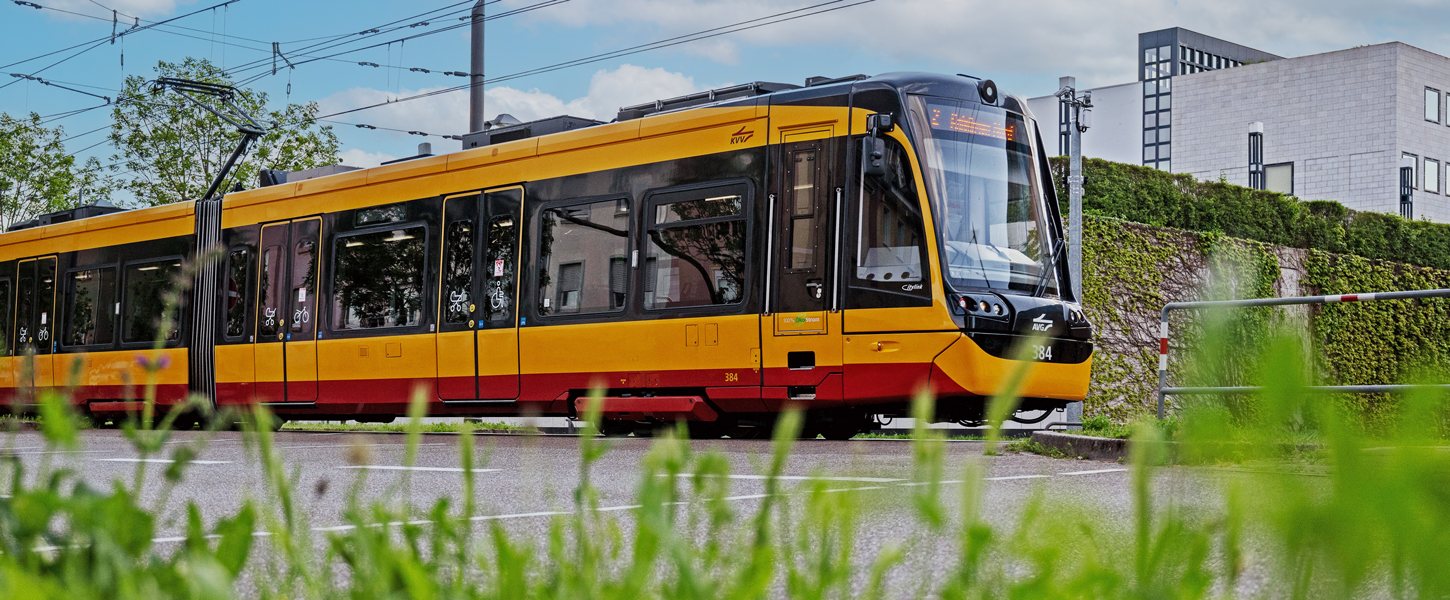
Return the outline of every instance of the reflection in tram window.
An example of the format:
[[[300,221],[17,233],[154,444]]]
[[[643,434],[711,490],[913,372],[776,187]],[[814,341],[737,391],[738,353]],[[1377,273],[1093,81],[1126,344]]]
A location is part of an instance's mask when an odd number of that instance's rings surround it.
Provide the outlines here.
[[[246,306],[245,295],[251,267],[251,260],[250,252],[245,249],[239,249],[231,252],[229,257],[227,275],[227,288],[224,293],[227,318],[225,336],[229,338],[239,338],[245,334],[245,320]]]
[[[538,310],[541,315],[598,313],[619,310],[623,305],[622,299],[616,296],[610,281],[610,257],[628,255],[629,211],[618,211],[618,201],[612,200],[545,210],[542,214],[537,282],[538,290]]]
[[[155,342],[159,337],[169,341],[179,339],[180,319],[179,305],[173,305],[167,326],[163,333],[161,318],[173,281],[181,269],[180,261],[164,261],[127,266],[125,272],[125,292],[123,304],[123,342]]]
[[[9,330],[11,311],[9,310],[11,294],[11,283],[9,279],[0,279],[0,356],[8,356],[12,354],[11,350],[14,345],[10,342]]]
[[[474,233],[472,221],[464,219],[449,223],[445,231],[443,272],[444,308],[444,322],[450,324],[467,323],[472,317],[474,299],[470,297],[473,279],[474,243]]]
[[[516,221],[513,216],[499,216],[493,218],[489,223],[483,266],[486,272],[484,279],[485,299],[482,306],[483,320],[490,323],[513,323],[513,304],[515,300],[515,258],[517,250],[517,232]]]
[[[746,235],[742,195],[733,194],[672,202],[656,206],[654,224],[649,230],[645,308],[669,308],[739,303],[743,297]]]
[[[875,282],[920,282],[923,278],[924,231],[921,214],[904,150],[893,140],[888,140],[887,165],[887,176],[870,176],[866,178],[860,209],[855,275],[857,279]]]
[[[407,228],[377,231],[336,238],[335,247],[336,264],[333,285],[333,328],[337,330],[411,326],[421,323],[423,302],[426,231],[421,225]]]
[[[102,268],[73,272],[70,278],[69,303],[69,331],[64,343],[75,346],[110,344],[114,338],[115,268]]]

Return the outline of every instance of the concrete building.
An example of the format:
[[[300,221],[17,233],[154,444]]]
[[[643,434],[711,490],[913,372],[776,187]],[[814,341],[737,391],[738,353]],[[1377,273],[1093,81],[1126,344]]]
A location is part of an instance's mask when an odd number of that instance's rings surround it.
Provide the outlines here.
[[[1129,110],[1120,85],[1093,89],[1094,125],[1083,137],[1085,156],[1142,164],[1208,179],[1249,186],[1249,123],[1262,123],[1264,188],[1308,199],[1335,200],[1355,210],[1399,213],[1399,167],[1414,167],[1414,217],[1450,223],[1445,161],[1450,159],[1450,120],[1445,113],[1450,86],[1450,58],[1400,43],[1386,43],[1302,57],[1284,59],[1180,29],[1140,34],[1142,94]],[[1038,115],[1061,113],[1055,96],[1029,99],[1029,106]],[[1142,117],[1141,127],[1131,128],[1133,141],[1122,130],[1122,113],[1135,108]],[[1162,61],[1162,38],[1176,42]]]

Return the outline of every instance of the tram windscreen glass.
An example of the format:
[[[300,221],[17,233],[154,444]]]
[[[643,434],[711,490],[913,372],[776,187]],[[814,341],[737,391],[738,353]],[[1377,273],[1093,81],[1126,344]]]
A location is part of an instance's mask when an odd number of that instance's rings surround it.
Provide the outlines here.
[[[1055,271],[1049,262],[1055,243],[1047,219],[1043,175],[1037,167],[1028,121],[1021,116],[999,108],[937,98],[911,96],[909,114],[923,166],[926,183],[934,211],[949,282],[956,288],[977,287],[1034,292],[1041,282],[1046,294],[1057,294]]]

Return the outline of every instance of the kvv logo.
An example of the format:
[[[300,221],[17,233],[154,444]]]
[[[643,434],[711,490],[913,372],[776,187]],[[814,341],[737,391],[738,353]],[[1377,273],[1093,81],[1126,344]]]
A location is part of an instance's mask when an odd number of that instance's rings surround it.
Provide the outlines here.
[[[747,126],[742,125],[742,127],[731,135],[731,144],[741,144],[746,142],[753,137],[754,131],[747,131]]]

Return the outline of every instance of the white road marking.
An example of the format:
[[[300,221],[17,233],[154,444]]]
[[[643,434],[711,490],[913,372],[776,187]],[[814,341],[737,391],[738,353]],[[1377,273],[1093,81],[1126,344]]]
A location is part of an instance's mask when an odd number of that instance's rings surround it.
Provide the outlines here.
[[[1121,468],[1113,468],[1111,469],[1106,469],[1070,472],[1058,473],[1057,475],[1069,476],[1078,475],[1084,475],[1108,473],[1121,472],[1125,472],[1129,469]]]
[[[642,508],[642,505],[623,505],[625,506],[602,507],[596,510],[599,512],[609,512],[627,510],[632,510]]]
[[[540,517],[547,516],[555,516],[572,514],[571,512],[553,511],[542,511],[540,512],[523,513],[499,515],[483,515],[471,517],[470,520],[475,521],[503,520],[507,519]]]
[[[168,464],[176,462],[170,459],[160,459],[150,458],[146,459],[138,458],[99,458],[94,460],[102,462],[118,462],[141,463]],[[200,460],[190,460],[190,464],[208,465],[231,464],[232,461]]]
[[[436,472],[463,472],[464,468],[446,467],[434,467],[378,465],[361,465],[359,466],[339,466],[338,469],[359,470],[409,471]],[[476,473],[483,473],[500,471],[500,469],[492,469],[476,468],[471,470]]]
[[[802,476],[782,476],[773,477],[778,480],[801,481],[826,481],[849,482],[882,483],[904,482],[904,479],[896,478],[850,477],[824,477]],[[764,480],[771,479],[771,476],[763,475],[742,475],[733,474],[724,476],[729,479],[750,480]],[[681,472],[680,477],[694,477],[695,474]]]
[[[345,449],[356,446],[365,447],[406,447],[407,444],[398,443],[376,444],[344,444],[317,445],[297,446],[276,446],[276,449],[307,449],[328,448]],[[433,443],[421,443],[417,447],[442,446],[450,446],[453,444]]]
[[[1051,478],[1051,475],[1020,475],[1016,476],[1008,476],[984,478],[985,481],[995,481],[1018,480],[1026,479],[1047,478]]]

